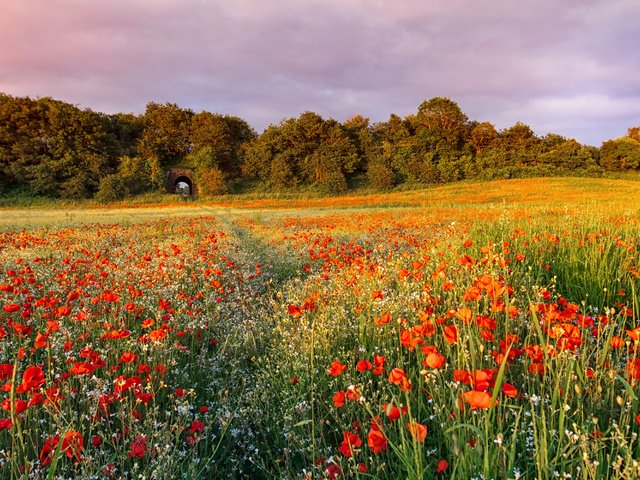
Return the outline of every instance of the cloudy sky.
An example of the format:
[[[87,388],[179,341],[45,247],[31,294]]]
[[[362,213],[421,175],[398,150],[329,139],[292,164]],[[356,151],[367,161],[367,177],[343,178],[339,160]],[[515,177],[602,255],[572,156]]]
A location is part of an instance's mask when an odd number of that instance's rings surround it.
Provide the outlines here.
[[[598,147],[603,140],[624,135],[630,126],[640,125],[640,0],[103,0],[0,0],[0,91],[14,96],[51,97],[106,113],[126,112],[143,113],[147,102],[171,102],[193,109],[236,115],[246,119],[259,133],[268,125],[310,110],[341,121],[358,114],[383,122],[392,112],[403,116],[416,112],[420,102],[436,96],[450,97],[471,119],[492,122],[499,130],[520,121],[530,125],[539,136],[551,131]]]

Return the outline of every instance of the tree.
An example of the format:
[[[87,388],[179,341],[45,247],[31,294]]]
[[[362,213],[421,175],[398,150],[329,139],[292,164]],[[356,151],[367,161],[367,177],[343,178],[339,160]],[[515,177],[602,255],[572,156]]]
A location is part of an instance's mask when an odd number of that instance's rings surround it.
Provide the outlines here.
[[[215,165],[228,176],[237,177],[241,174],[243,146],[254,139],[256,135],[255,131],[243,120],[237,117],[214,114],[207,112],[201,112],[193,116],[190,127],[190,141],[192,152],[196,152],[206,148],[209,155],[215,158]]]
[[[621,171],[640,168],[640,142],[628,137],[622,137],[617,139],[607,141],[602,144],[600,151],[600,163],[603,168],[613,171]]]
[[[334,120],[326,120],[312,112],[305,112],[298,117],[285,120],[278,125],[268,127],[263,134],[247,146],[242,169],[245,175],[255,176],[277,189],[287,188],[300,184],[314,186],[324,192],[336,193],[346,189],[346,175],[353,173],[358,163],[357,151],[341,125]]]
[[[627,136],[628,137],[637,141],[640,142],[640,126],[635,126],[637,127],[632,127],[628,129]]]
[[[498,137],[498,134],[494,126],[488,122],[482,122],[474,126],[471,130],[468,142],[476,155],[481,155],[487,150],[494,146]]]
[[[420,104],[415,120],[416,126],[415,130],[418,142],[423,150],[436,152],[441,157],[456,157],[461,154],[467,133],[467,124],[468,118],[456,103],[448,98],[440,97],[435,97]]]
[[[500,132],[499,139],[499,147],[505,152],[507,166],[527,167],[539,164],[538,160],[539,150],[539,140],[529,126],[520,122],[516,122],[513,126]]]
[[[144,117],[144,129],[138,145],[138,151],[144,158],[156,158],[163,169],[178,165],[190,151],[190,143],[189,138],[191,117],[194,113],[188,109],[183,109],[172,103],[158,104],[152,102],[147,105]]]

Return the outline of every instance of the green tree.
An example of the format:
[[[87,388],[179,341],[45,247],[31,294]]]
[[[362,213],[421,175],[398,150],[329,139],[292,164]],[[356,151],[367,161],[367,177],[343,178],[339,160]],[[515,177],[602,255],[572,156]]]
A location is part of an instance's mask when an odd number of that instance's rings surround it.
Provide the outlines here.
[[[600,165],[607,170],[614,171],[621,171],[640,168],[640,142],[632,138],[626,137],[610,140],[603,143],[600,150]]]
[[[144,128],[138,144],[138,151],[143,158],[155,158],[163,169],[178,165],[190,151],[190,125],[193,112],[188,109],[183,109],[173,103],[159,104],[151,102],[147,105],[144,116]]]
[[[193,153],[204,149],[215,159],[215,165],[228,176],[237,177],[241,175],[243,147],[256,137],[255,131],[243,120],[237,117],[202,112],[193,116],[190,127],[190,142]]]

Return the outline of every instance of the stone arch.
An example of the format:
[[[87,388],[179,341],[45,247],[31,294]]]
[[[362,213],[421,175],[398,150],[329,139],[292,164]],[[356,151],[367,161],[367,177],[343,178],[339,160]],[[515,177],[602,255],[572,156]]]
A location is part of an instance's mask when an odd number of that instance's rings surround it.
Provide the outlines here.
[[[178,183],[183,182],[189,186],[189,194],[193,195],[197,194],[197,185],[196,187],[194,172],[189,169],[169,169],[167,173],[165,185],[165,189],[167,193],[177,193],[176,190]]]

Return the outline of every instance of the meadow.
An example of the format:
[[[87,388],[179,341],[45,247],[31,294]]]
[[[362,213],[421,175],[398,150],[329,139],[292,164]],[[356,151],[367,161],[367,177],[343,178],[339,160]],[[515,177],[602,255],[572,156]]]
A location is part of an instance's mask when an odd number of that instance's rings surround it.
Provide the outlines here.
[[[640,183],[632,180],[552,178],[452,184],[426,190],[334,198],[220,198],[213,202],[147,206],[64,209],[3,209],[0,217],[0,478],[239,478],[336,479],[340,478],[579,479],[634,479],[640,477]]]

